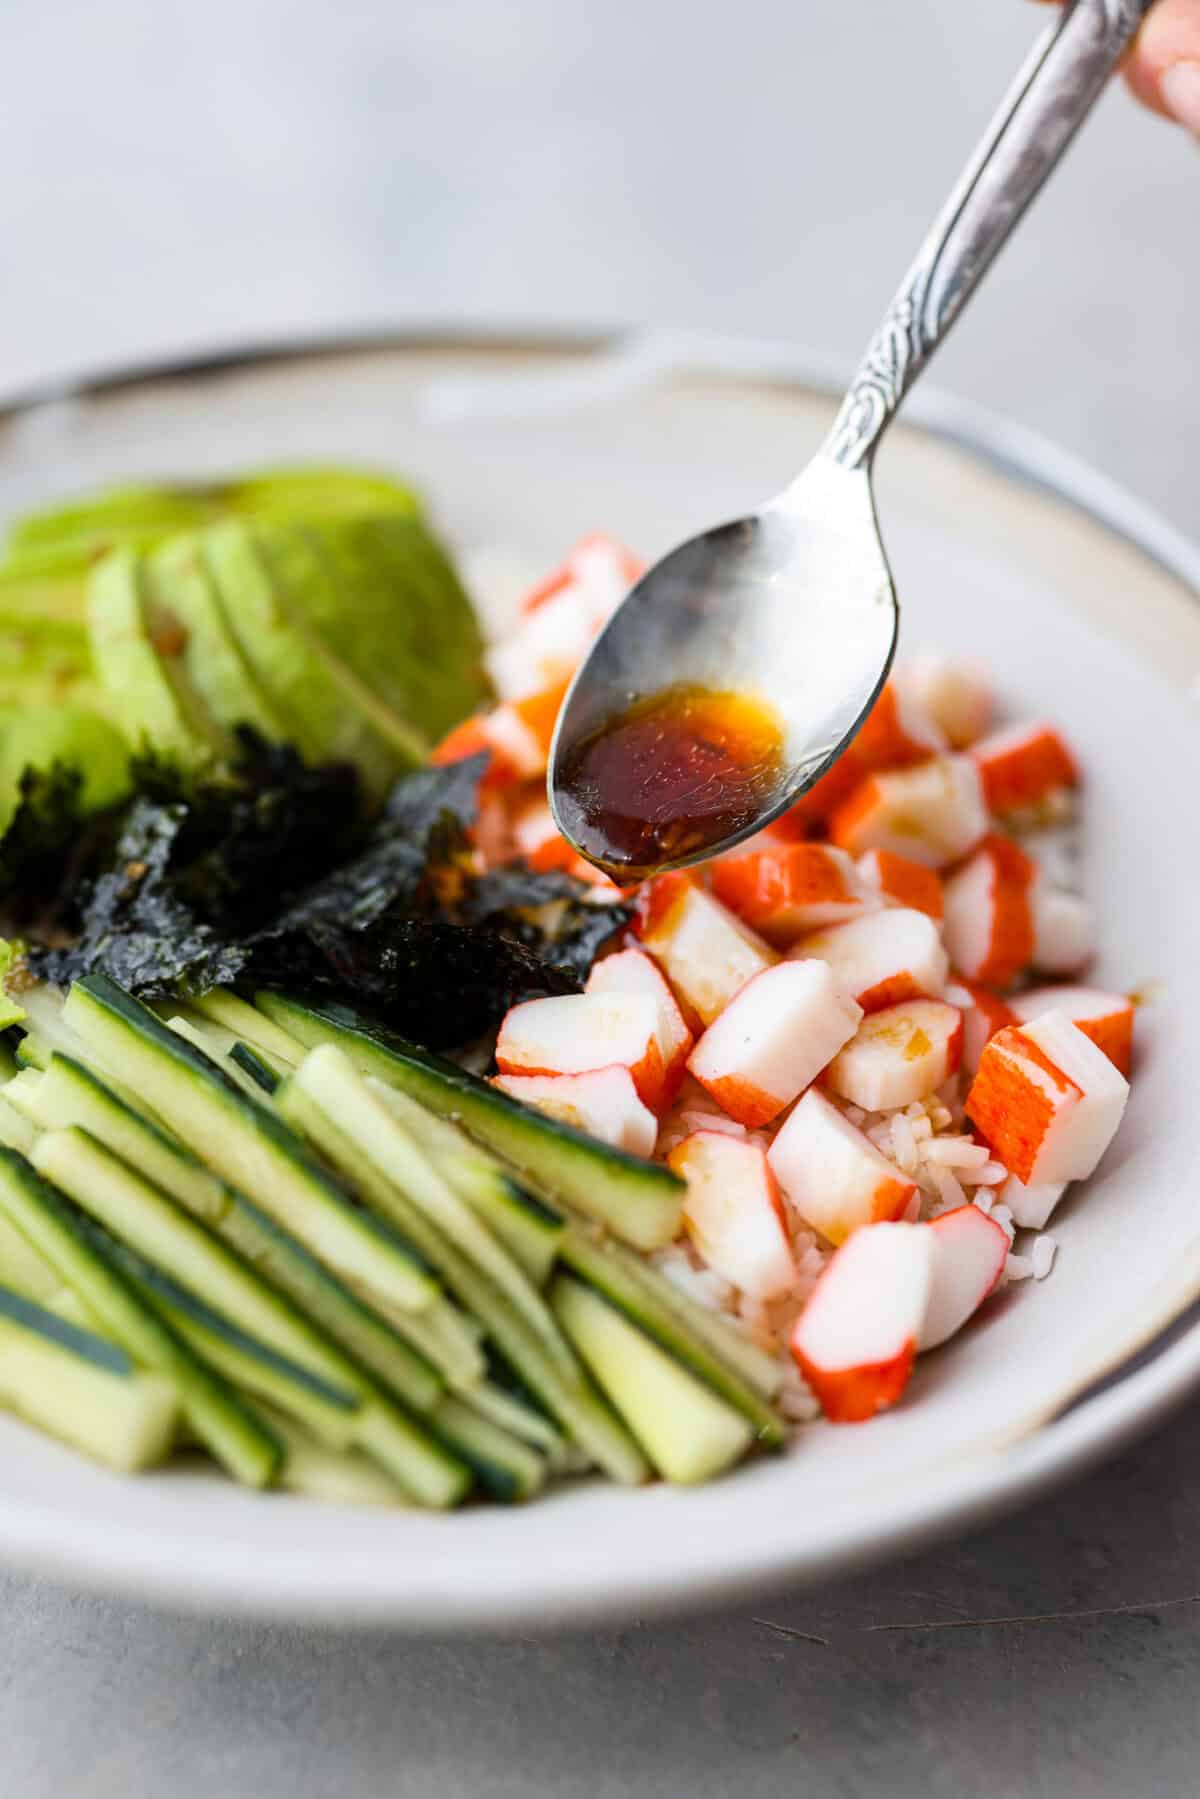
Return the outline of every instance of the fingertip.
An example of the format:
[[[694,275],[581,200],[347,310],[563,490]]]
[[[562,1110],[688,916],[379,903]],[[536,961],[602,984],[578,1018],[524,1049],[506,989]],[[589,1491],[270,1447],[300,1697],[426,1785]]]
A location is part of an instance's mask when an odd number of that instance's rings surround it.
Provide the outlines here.
[[[1193,0],[1159,0],[1141,29],[1126,65],[1126,77],[1136,97],[1151,109],[1200,135],[1200,6]]]

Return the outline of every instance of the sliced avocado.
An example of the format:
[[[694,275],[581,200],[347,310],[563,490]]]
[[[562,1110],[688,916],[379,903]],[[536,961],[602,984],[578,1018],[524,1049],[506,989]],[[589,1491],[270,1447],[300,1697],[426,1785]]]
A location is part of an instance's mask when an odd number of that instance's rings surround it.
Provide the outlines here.
[[[352,667],[393,711],[418,727],[432,743],[486,700],[488,687],[482,664],[482,641],[471,605],[450,563],[420,518],[394,514],[314,522],[306,532],[325,568],[332,600],[312,622],[332,650]]]
[[[6,828],[18,804],[22,776],[28,768],[48,769],[57,762],[78,769],[83,777],[82,806],[89,812],[117,803],[129,789],[129,754],[120,734],[105,718],[82,708],[49,704],[20,708],[0,717],[0,830]]]
[[[159,649],[171,650],[170,642],[152,640],[146,609],[144,562],[135,551],[121,550],[105,558],[96,568],[89,583],[88,613],[94,662],[108,702],[127,741],[136,749],[149,746],[189,767],[199,767],[228,753],[231,742],[216,724],[175,658],[161,659]]]
[[[283,606],[296,629],[310,642],[345,695],[366,715],[405,765],[423,762],[432,744],[413,724],[405,712],[397,712],[380,696],[379,684],[371,675],[388,665],[393,655],[393,638],[386,618],[360,616],[347,628],[346,616],[358,612],[358,595],[336,583],[309,527],[296,521],[255,527],[255,540]]]
[[[226,619],[256,679],[287,724],[286,734],[310,761],[354,761],[370,791],[385,792],[401,768],[401,759],[378,726],[342,683],[310,633],[296,623],[248,525],[231,519],[209,529],[203,536],[203,551]]]
[[[48,704],[67,702],[95,707],[102,704],[100,689],[94,678],[88,634],[83,621],[4,609],[0,611],[0,704]],[[0,606],[5,595],[0,587]]]
[[[227,618],[203,554],[201,535],[189,533],[169,539],[146,560],[146,615],[151,639],[159,648],[160,661],[167,667],[180,665],[173,678],[185,680],[202,699],[209,713],[228,731],[244,723],[272,742],[288,736],[285,718],[256,677]]]
[[[330,517],[367,512],[394,512],[418,515],[422,505],[412,488],[379,471],[326,465],[284,466],[255,471],[231,485],[227,493],[231,511],[260,518],[293,517]]]

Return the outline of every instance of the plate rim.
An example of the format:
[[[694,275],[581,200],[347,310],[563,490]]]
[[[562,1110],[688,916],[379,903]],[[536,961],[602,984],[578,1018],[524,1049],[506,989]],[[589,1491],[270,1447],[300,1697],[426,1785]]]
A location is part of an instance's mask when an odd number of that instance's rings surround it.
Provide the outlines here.
[[[402,1610],[394,1586],[359,1580],[350,1592],[333,1581],[295,1588],[274,1567],[259,1579],[253,1566],[181,1564],[136,1531],[108,1534],[98,1555],[96,1537],[79,1528],[63,1534],[64,1520],[0,1498],[0,1556],[26,1571],[93,1592],[115,1594],[187,1612],[416,1632],[562,1628],[638,1615],[661,1616],[719,1606],[767,1590],[832,1577],[915,1549],[944,1533],[998,1517],[1105,1460],[1154,1428],[1200,1386],[1200,1300],[1183,1292],[1116,1366],[1024,1428],[1028,1434],[968,1449],[960,1459],[898,1494],[894,1515],[839,1541],[811,1543],[791,1558],[777,1549],[745,1554],[697,1579],[693,1570],[664,1571],[636,1595],[618,1581],[580,1593],[482,1594],[453,1604]],[[0,426],[46,405],[267,366],[384,353],[476,351],[622,358],[645,334],[556,326],[496,329],[476,325],[434,324],[391,329],[368,326],[203,349],[41,382],[0,399]],[[1164,569],[1200,602],[1200,545],[1120,483],[1042,434],[933,387],[910,396],[903,422],[1087,517]],[[715,374],[837,398],[853,368],[847,358],[753,337],[681,332],[671,374]]]

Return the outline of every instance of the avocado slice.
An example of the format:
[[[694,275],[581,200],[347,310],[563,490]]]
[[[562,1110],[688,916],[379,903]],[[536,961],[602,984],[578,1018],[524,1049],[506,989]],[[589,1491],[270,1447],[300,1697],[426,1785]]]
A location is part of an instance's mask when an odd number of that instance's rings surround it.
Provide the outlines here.
[[[0,611],[0,704],[45,704],[68,701],[87,706],[103,705],[100,690],[93,676],[90,646],[86,627],[79,621],[4,609]]]
[[[244,723],[272,742],[288,737],[286,720],[256,677],[228,621],[204,556],[200,534],[189,533],[169,539],[146,560],[146,614],[151,640],[158,646],[160,661],[169,669],[177,663],[172,679],[186,681],[201,698],[209,714],[227,730]]]
[[[80,707],[51,704],[15,708],[0,715],[0,832],[6,829],[19,804],[21,779],[28,768],[48,769],[57,763],[78,769],[83,779],[81,802],[85,812],[97,811],[122,799],[129,789],[129,754],[120,733],[104,717]]]
[[[228,520],[208,529],[203,536],[203,552],[226,620],[258,682],[286,722],[286,735],[310,761],[354,761],[371,793],[383,794],[402,767],[402,758],[313,637],[293,615],[262,554],[254,531],[242,521]]]
[[[305,532],[326,572],[323,589],[315,580],[308,596],[311,606],[323,591],[326,603],[311,621],[329,647],[359,674],[394,712],[414,724],[433,743],[489,697],[482,662],[483,645],[474,613],[450,563],[420,517],[386,514],[312,523]]]
[[[107,702],[128,743],[136,749],[149,748],[176,759],[185,767],[198,768],[227,755],[233,746],[193,686],[181,658],[170,653],[178,639],[178,628],[153,640],[148,614],[144,558],[125,548],[101,560],[89,582],[88,613],[93,659]]]

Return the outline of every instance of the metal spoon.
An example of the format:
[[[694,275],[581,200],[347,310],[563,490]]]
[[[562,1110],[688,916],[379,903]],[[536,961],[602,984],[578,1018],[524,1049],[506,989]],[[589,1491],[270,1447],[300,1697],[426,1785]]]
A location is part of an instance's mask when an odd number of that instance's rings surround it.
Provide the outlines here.
[[[872,340],[824,446],[794,483],[754,514],[703,533],[672,551],[641,578],[612,618],[573,682],[560,715],[551,752],[548,793],[559,829],[585,856],[627,877],[694,862],[743,840],[784,812],[830,767],[856,734],[887,677],[898,633],[898,604],[875,512],[871,481],[874,452],[898,407],[1081,125],[1154,0],[1075,0],[1035,47],[948,200]],[[685,851],[638,864],[607,835],[586,782],[571,778],[581,747],[640,697],[677,683],[753,693],[769,702],[781,721],[783,744],[778,772],[746,818],[708,838],[701,820]],[[651,801],[633,792],[630,807]]]

